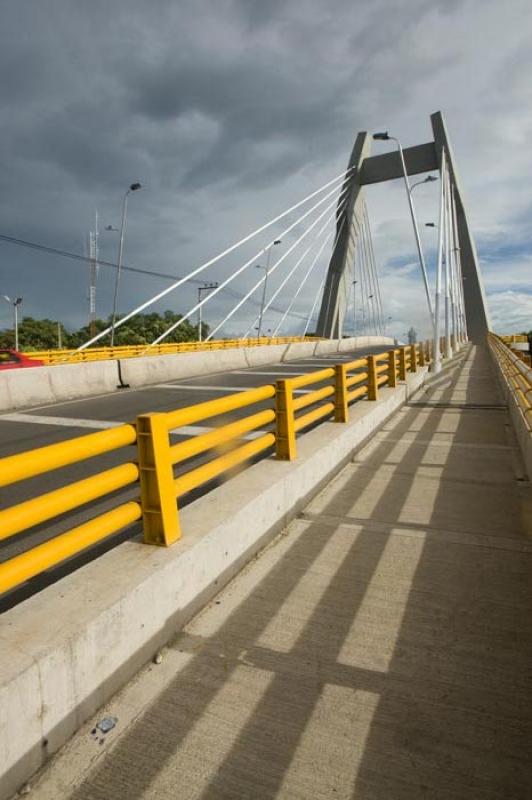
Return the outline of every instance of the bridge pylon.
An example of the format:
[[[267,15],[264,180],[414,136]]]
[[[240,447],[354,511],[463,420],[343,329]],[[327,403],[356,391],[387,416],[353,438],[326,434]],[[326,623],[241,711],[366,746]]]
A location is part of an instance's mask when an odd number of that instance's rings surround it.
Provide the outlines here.
[[[317,334],[329,338],[338,338],[342,336],[350,289],[354,275],[354,259],[357,242],[361,229],[364,204],[364,187],[377,183],[402,178],[403,170],[399,153],[395,151],[371,156],[371,136],[366,132],[360,132],[357,136],[349,162],[346,179],[347,193],[347,203],[339,202],[337,214],[337,235],[336,244],[328,267],[317,327]],[[458,242],[463,283],[463,291],[466,320],[469,338],[476,343],[483,343],[490,327],[489,316],[475,244],[470,228],[455,160],[442,113],[438,111],[431,115],[433,141],[405,148],[403,154],[408,176],[441,169],[444,154],[449,173],[456,211]]]

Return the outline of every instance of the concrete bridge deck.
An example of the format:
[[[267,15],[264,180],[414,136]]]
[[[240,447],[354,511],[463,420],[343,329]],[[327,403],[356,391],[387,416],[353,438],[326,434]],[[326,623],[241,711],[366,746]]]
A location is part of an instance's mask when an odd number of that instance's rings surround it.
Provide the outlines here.
[[[487,352],[472,348],[396,415],[266,551],[250,565],[167,647],[161,664],[148,667],[101,712],[117,718],[116,727],[106,735],[87,725],[33,785],[32,797],[79,800],[269,798],[355,798],[359,800],[455,800],[518,800],[532,797],[532,559],[530,490]]]

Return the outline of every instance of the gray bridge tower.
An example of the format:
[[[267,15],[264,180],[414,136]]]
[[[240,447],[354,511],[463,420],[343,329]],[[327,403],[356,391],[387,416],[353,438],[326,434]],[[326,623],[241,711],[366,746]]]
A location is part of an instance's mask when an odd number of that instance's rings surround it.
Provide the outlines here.
[[[326,279],[317,328],[318,335],[330,338],[341,338],[349,293],[353,278],[355,248],[363,210],[364,186],[404,177],[398,151],[370,156],[371,136],[363,131],[357,136],[348,167],[355,167],[346,179],[350,186],[345,209],[337,214],[337,245],[331,258]],[[475,245],[470,231],[460,183],[442,112],[435,112],[431,117],[434,141],[410,147],[403,150],[408,176],[440,169],[444,150],[449,171],[455,199],[466,316],[469,338],[474,342],[484,342],[489,328],[489,319]]]

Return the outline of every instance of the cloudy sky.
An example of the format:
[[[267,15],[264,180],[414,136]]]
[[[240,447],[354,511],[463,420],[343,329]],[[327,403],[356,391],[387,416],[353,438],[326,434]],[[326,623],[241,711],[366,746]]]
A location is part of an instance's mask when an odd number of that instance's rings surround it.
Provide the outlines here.
[[[0,103],[2,166],[0,173],[1,234],[81,253],[97,208],[101,227],[119,225],[122,193],[133,180],[144,186],[130,198],[124,261],[127,265],[180,277],[344,170],[357,131],[388,129],[406,146],[431,140],[430,112],[443,110],[451,137],[480,258],[494,328],[500,332],[532,327],[532,47],[532,8],[529,0],[371,0],[76,0],[1,0]],[[422,333],[429,333],[408,210],[401,181],[370,188],[368,199],[386,313],[397,336],[412,324]],[[23,295],[25,313],[60,320],[71,327],[87,321],[87,269],[85,265],[0,241],[0,294]],[[125,272],[119,308],[123,313],[167,286],[169,280]],[[327,247],[312,279],[302,292],[285,332],[300,331],[328,261]],[[415,190],[421,222],[437,219],[438,183]],[[187,283],[154,308],[185,312],[195,300],[197,285]],[[254,252],[247,246],[199,276],[219,282]],[[113,270],[101,267],[97,299],[99,315],[107,316],[111,309]],[[207,322],[218,323],[237,300],[222,292],[204,310]],[[246,303],[223,332],[236,335],[253,322],[257,307]],[[100,233],[100,257],[116,262],[117,233]],[[277,298],[276,308],[286,308],[305,271],[303,267]],[[246,292],[259,275],[250,268],[234,284],[234,292]],[[435,233],[429,227],[422,231],[429,262],[434,261]],[[8,326],[11,312],[2,304],[0,326]],[[272,312],[265,327],[274,326],[280,317]],[[271,288],[285,276],[280,266]],[[385,151],[387,143],[375,143],[374,152]]]

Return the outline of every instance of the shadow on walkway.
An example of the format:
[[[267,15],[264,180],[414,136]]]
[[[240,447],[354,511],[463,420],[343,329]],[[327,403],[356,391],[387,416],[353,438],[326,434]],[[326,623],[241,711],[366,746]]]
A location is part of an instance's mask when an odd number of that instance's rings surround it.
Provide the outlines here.
[[[526,514],[529,485],[520,480],[520,464],[486,353],[478,348],[465,354],[442,374],[435,385],[398,413],[309,506],[280,539],[242,573],[173,643],[184,663],[173,680],[70,796],[76,800],[155,798],[355,798],[359,800],[413,800],[417,798],[518,800],[532,797],[532,670],[532,599],[530,522]]]

